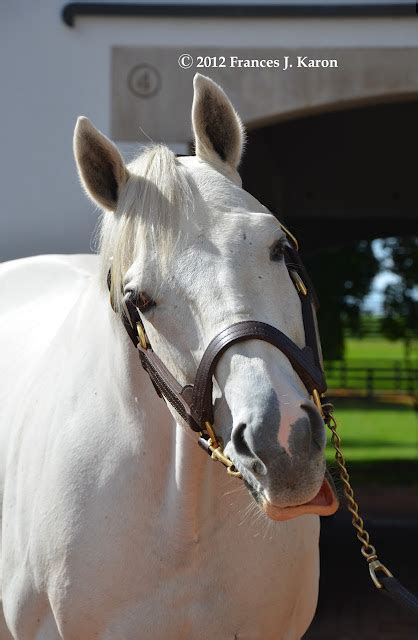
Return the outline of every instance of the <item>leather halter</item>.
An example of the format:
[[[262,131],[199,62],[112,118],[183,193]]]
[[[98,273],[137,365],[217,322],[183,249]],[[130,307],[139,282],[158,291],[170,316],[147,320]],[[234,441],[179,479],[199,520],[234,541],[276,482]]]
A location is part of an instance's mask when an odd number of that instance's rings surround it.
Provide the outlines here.
[[[301,349],[292,340],[276,327],[256,320],[248,320],[235,323],[223,329],[208,344],[198,367],[194,383],[181,386],[152,348],[141,319],[140,310],[129,298],[126,303],[127,315],[122,315],[123,324],[134,345],[138,350],[141,363],[149,375],[158,395],[170,403],[192,430],[200,434],[199,443],[211,456],[224,464],[231,475],[241,476],[230,460],[223,454],[222,443],[213,430],[213,405],[212,401],[213,379],[217,363],[224,352],[232,345],[245,340],[256,339],[266,341],[279,349],[288,359],[317,405],[320,409],[320,395],[326,391],[326,384],[322,367],[316,332],[315,314],[319,306],[318,301],[299,255],[297,242],[286,228],[282,227],[288,238],[290,244],[285,247],[284,254],[286,265],[300,297],[305,337],[305,346]],[[111,271],[109,271],[108,282],[109,290],[111,283]],[[155,303],[148,300],[147,307]]]
[[[169,402],[194,431],[199,432],[199,444],[213,459],[222,463],[230,476],[243,477],[223,451],[222,441],[216,436],[213,427],[212,380],[219,358],[231,345],[244,340],[255,339],[263,340],[277,347],[288,359],[305,386],[332,432],[332,440],[336,449],[336,459],[340,469],[340,474],[356,534],[362,545],[362,553],[368,563],[371,577],[379,591],[393,599],[418,617],[418,599],[402,585],[378,559],[375,548],[369,543],[369,535],[359,514],[343,456],[340,447],[340,439],[336,432],[336,422],[332,415],[332,405],[326,404],[322,405],[321,396],[327,390],[316,332],[315,314],[319,307],[318,300],[299,255],[297,241],[285,227],[281,225],[291,243],[284,251],[286,265],[300,297],[305,336],[305,346],[301,349],[287,336],[277,328],[259,321],[249,320],[235,323],[225,328],[212,339],[206,349],[199,364],[194,383],[181,386],[151,347],[139,312],[156,303],[148,299],[141,300],[141,309],[134,305],[132,301],[127,301],[128,316],[123,315],[122,320],[128,334],[138,351],[143,368],[147,371],[159,396]],[[108,285],[111,289],[111,272],[109,272]]]

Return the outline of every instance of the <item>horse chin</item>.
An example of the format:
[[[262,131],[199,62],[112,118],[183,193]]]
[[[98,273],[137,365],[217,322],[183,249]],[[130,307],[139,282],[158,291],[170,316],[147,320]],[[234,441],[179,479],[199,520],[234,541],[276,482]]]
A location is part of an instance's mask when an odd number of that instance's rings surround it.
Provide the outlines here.
[[[293,519],[303,515],[311,514],[322,516],[329,516],[334,514],[339,508],[339,502],[331,478],[324,477],[322,484],[317,494],[310,500],[305,503],[281,507],[272,503],[246,483],[248,488],[256,501],[264,513],[272,520],[281,522]]]
[[[329,516],[334,514],[339,508],[339,502],[334,489],[328,479],[325,477],[317,494],[309,501],[302,504],[283,507],[275,505],[263,498],[260,503],[261,508],[270,519],[277,521],[284,521],[293,519],[302,515],[312,514],[322,516]]]

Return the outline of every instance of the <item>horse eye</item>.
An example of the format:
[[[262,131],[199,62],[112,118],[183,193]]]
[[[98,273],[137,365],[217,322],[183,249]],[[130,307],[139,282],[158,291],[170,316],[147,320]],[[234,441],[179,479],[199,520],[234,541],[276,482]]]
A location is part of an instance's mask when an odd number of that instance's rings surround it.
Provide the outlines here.
[[[142,291],[138,292],[134,291],[128,291],[127,296],[130,302],[136,306],[141,312],[145,312],[157,304],[155,302],[146,292]]]
[[[283,259],[286,240],[280,239],[273,243],[273,244],[270,248],[270,260],[273,261],[280,261]]]

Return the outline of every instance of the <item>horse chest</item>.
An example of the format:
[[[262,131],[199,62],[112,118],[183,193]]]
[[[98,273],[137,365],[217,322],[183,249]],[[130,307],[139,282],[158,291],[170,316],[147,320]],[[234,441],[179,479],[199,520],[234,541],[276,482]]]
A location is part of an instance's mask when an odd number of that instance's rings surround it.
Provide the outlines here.
[[[255,535],[250,526],[250,535],[219,530],[213,539],[214,549],[205,538],[197,543],[174,544],[167,531],[163,531],[159,540],[145,535],[131,549],[117,550],[109,558],[110,549],[102,537],[100,553],[102,563],[92,560],[93,553],[80,552],[80,559],[72,558],[66,578],[73,586],[56,608],[62,612],[61,627],[68,626],[68,639],[98,637],[107,640],[118,638],[129,640],[153,640],[165,638],[172,640],[246,639],[259,640],[296,639],[301,637],[313,614],[317,595],[317,553],[301,539],[298,531],[294,532],[295,545],[284,545],[270,539],[250,549],[249,538]],[[82,574],[81,563],[90,564],[89,571]]]
[[[234,579],[220,575],[211,570],[207,565],[196,571],[179,571],[175,577],[160,584],[158,588],[140,601],[135,600],[121,610],[115,610],[102,637],[106,639],[123,638],[130,640],[152,640],[166,638],[173,640],[211,640],[216,637],[222,640],[297,640],[302,636],[313,614],[316,601],[316,588],[310,584],[312,562],[307,562],[302,595],[293,607],[295,586],[284,580],[272,580],[267,576],[259,576],[256,580],[252,569],[248,570],[232,571]],[[230,569],[226,561],[224,570]]]

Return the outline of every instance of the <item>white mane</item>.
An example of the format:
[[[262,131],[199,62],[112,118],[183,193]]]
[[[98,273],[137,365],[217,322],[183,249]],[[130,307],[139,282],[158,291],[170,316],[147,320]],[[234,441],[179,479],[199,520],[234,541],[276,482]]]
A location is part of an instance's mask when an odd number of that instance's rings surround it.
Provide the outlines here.
[[[163,270],[167,259],[180,237],[179,213],[188,219],[194,203],[191,187],[184,169],[177,161],[174,153],[163,145],[155,145],[148,148],[131,162],[127,167],[129,171],[129,178],[120,195],[115,213],[105,212],[102,216],[99,229],[100,279],[102,286],[107,286],[107,277],[110,266],[112,270],[111,293],[115,309],[123,313],[123,280],[127,271],[132,264],[141,244],[148,240],[152,246],[158,247],[160,263]]]

